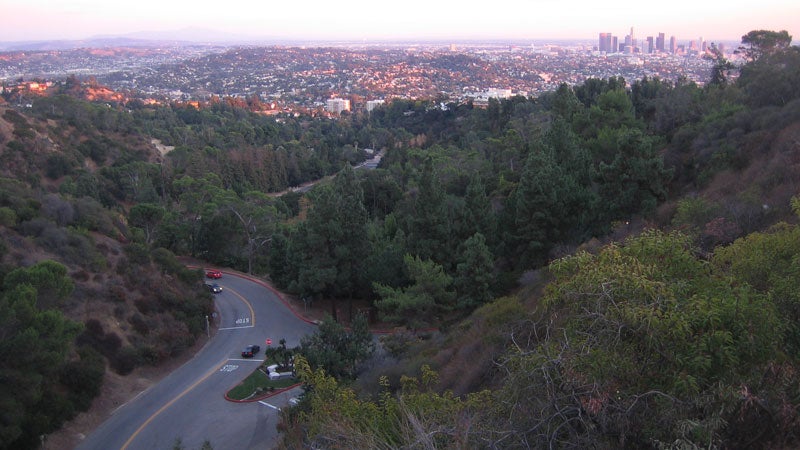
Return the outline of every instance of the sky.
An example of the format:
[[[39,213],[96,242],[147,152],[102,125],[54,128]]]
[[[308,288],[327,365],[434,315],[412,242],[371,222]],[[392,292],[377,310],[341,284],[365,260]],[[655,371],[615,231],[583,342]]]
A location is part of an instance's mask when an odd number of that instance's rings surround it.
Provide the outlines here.
[[[672,0],[641,2],[617,2],[605,0],[495,0],[483,2],[467,0],[315,0],[293,1],[259,0],[226,0],[209,2],[193,0],[0,0],[0,42],[61,39],[83,39],[100,35],[123,35],[136,32],[174,31],[189,28],[202,28],[254,38],[321,40],[390,40],[439,39],[444,40],[487,39],[596,39],[601,31],[624,37],[632,26],[637,37],[655,36],[660,32],[682,39],[729,40],[739,41],[742,35],[755,29],[787,30],[797,44],[800,37],[800,0],[733,0],[725,3],[715,0]]]

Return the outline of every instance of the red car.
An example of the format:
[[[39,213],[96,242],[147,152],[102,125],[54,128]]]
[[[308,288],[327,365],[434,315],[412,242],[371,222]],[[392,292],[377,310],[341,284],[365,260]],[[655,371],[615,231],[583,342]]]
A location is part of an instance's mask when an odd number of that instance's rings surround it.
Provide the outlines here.
[[[209,278],[216,279],[218,279],[222,277],[222,273],[220,271],[216,270],[210,270],[206,272],[206,276]]]

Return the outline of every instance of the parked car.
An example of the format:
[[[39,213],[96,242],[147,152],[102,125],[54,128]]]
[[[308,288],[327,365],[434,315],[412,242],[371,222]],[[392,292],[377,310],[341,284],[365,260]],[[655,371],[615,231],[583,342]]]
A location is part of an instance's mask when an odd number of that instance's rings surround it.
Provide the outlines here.
[[[260,351],[260,346],[258,345],[248,345],[241,353],[242,357],[252,357]]]
[[[218,293],[222,292],[222,287],[219,285],[215,283],[205,283],[206,288],[209,289],[210,292],[214,293]]]
[[[218,279],[222,277],[222,273],[218,270],[210,270],[206,272],[206,277],[209,278],[214,279]]]

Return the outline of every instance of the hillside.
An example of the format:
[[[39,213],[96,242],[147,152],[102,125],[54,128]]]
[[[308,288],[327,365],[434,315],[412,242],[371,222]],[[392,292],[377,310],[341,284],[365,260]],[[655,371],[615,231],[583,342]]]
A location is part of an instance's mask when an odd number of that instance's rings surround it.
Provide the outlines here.
[[[40,287],[36,307],[42,311],[58,310],[66,322],[78,325],[60,363],[52,360],[45,365],[35,359],[13,369],[23,375],[14,393],[5,393],[11,400],[39,389],[39,395],[28,399],[21,411],[37,411],[43,402],[62,402],[49,419],[38,423],[4,422],[4,443],[21,448],[33,446],[35,441],[26,441],[36,433],[51,433],[63,421],[88,408],[101,389],[122,391],[129,382],[120,382],[138,366],[158,366],[184,354],[204,331],[204,316],[211,313],[211,298],[202,286],[201,273],[188,271],[168,252],[153,252],[130,244],[130,232],[123,214],[105,207],[91,197],[76,198],[58,193],[64,178],[48,176],[47,168],[69,155],[58,142],[69,140],[69,126],[58,131],[57,123],[41,122],[3,107],[0,111],[0,158],[3,162],[0,183],[0,208],[2,212],[0,273],[6,281],[4,292],[13,292],[8,278],[22,269],[62,270],[71,287],[62,295],[51,297]],[[5,332],[4,355],[16,354],[24,341],[10,338],[20,324],[3,315]],[[36,372],[52,380],[46,387],[35,388]],[[50,332],[43,330],[37,333],[44,346]],[[29,344],[28,352],[36,352],[40,344]],[[83,378],[70,378],[70,372],[81,373]],[[20,307],[18,299],[10,308]],[[112,394],[109,399],[123,400]]]

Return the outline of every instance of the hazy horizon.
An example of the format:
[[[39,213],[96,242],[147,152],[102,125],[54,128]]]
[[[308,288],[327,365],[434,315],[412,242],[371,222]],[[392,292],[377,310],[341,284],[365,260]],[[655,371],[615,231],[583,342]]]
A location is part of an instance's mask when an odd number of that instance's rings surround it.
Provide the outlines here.
[[[596,40],[599,33],[607,31],[623,38],[633,26],[637,39],[662,33],[685,40],[703,38],[707,41],[737,41],[749,31],[758,29],[785,30],[796,39],[800,36],[800,2],[784,0],[764,0],[757,3],[720,5],[683,0],[651,6],[634,7],[581,0],[566,3],[553,0],[520,3],[509,0],[496,0],[483,7],[473,7],[452,1],[437,2],[410,0],[395,6],[359,0],[343,0],[339,2],[307,1],[299,11],[292,3],[270,4],[248,0],[229,0],[223,10],[219,7],[198,7],[197,3],[181,0],[170,2],[143,0],[136,2],[110,2],[98,0],[56,0],[45,2],[31,2],[27,0],[4,0],[4,25],[0,30],[0,42],[62,40],[83,40],[101,36],[121,36],[146,33],[153,34],[195,29],[230,35],[230,40],[382,41],[435,40]]]

